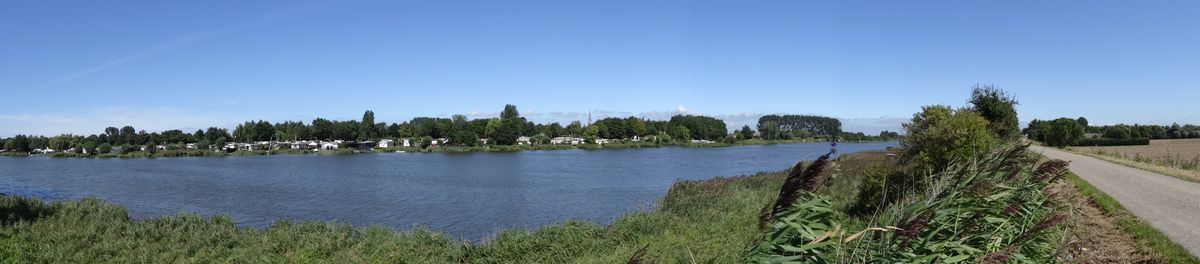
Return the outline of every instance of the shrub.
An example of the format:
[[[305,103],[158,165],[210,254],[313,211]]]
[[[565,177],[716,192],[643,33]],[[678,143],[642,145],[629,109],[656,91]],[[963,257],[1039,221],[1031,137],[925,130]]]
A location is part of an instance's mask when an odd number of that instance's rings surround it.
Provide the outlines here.
[[[1051,146],[1061,148],[1075,144],[1082,138],[1085,131],[1083,126],[1078,123],[1075,119],[1067,118],[1060,118],[1052,121],[1051,120],[1048,126],[1048,130],[1045,135],[1045,139],[1044,143]]]
[[[908,134],[901,140],[901,144],[905,149],[903,155],[905,160],[910,162],[919,171],[940,171],[955,160],[966,160],[987,151],[999,143],[998,138],[988,130],[988,121],[974,111],[967,109],[954,110],[947,106],[936,105],[923,107],[922,112],[916,113],[910,122],[903,124]]]
[[[988,85],[984,86],[976,85],[973,89],[969,102],[973,105],[972,109],[989,121],[989,130],[996,134],[998,138],[1009,140],[1016,139],[1019,134],[1018,121],[1017,113],[1014,106],[1018,104],[1015,98],[996,87]]]
[[[1072,146],[1116,146],[1139,145],[1150,145],[1150,138],[1128,138],[1124,139],[1110,138],[1084,138],[1086,139],[1081,139]]]
[[[852,208],[854,215],[865,215],[871,212],[874,212],[881,208],[885,207],[901,195],[903,191],[907,189],[901,179],[907,179],[903,173],[899,173],[892,164],[880,162],[869,164],[863,175],[863,179],[854,205]]]

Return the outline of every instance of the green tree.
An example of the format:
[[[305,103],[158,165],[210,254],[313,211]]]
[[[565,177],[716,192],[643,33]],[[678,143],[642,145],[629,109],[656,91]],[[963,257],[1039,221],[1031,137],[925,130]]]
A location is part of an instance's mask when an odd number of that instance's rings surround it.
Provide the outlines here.
[[[333,135],[333,128],[334,126],[332,121],[322,118],[317,118],[312,121],[309,129],[311,134],[312,134],[312,138],[319,140],[327,140],[332,139]],[[210,134],[212,134],[210,130]]]
[[[52,137],[49,142],[49,148],[53,149],[57,151],[62,151],[66,150],[70,147],[72,139],[73,141],[73,136],[68,134],[64,134],[58,136]]]
[[[103,135],[106,143],[114,144],[118,144],[120,139],[121,130],[119,128],[113,127],[106,127]]]
[[[584,129],[583,133],[585,140],[586,143],[590,144],[594,143],[596,138],[597,138],[600,133],[600,126],[594,125],[590,125],[585,128]]]
[[[515,145],[517,139],[523,131],[524,120],[521,119],[516,106],[509,104],[504,107],[504,109],[501,114],[499,126],[494,133],[495,134],[493,138],[498,145]]]
[[[1129,128],[1123,125],[1119,125],[1117,126],[1109,127],[1104,130],[1103,137],[1105,138],[1122,139],[1126,139],[1131,138],[1131,133]]]
[[[907,136],[901,140],[901,145],[904,149],[903,157],[914,165],[919,171],[926,172],[940,171],[953,161],[970,159],[981,153],[988,151],[999,143],[998,137],[989,130],[988,121],[979,114],[969,109],[961,109],[955,110],[948,106],[935,105],[922,107],[922,112],[915,113],[911,121],[903,124]]]
[[[97,153],[111,153],[113,150],[113,146],[107,143],[102,143],[104,144],[100,144],[97,148]]]
[[[360,123],[358,131],[357,136],[359,140],[367,140],[371,139],[378,138],[377,130],[375,127],[374,114],[372,110],[368,110],[364,112],[364,113]]]
[[[454,115],[452,118],[453,126],[450,133],[450,143],[454,145],[463,146],[475,146],[478,142],[478,138],[468,127],[469,123],[465,115]]]
[[[628,129],[626,137],[629,138],[635,136],[641,137],[649,134],[646,122],[642,119],[631,116],[625,119],[626,124],[626,128]]]
[[[664,131],[660,131],[655,137],[655,143],[660,144],[668,144],[672,142],[673,140],[670,135],[669,135]]]
[[[824,136],[835,137],[841,134],[841,121],[835,118],[821,116],[801,115],[766,115],[759,118],[758,125],[760,132],[764,130],[771,130],[771,135],[761,134],[759,136],[768,139],[786,139],[792,135],[811,136]]]
[[[759,135],[762,139],[771,140],[776,140],[781,138],[781,127],[774,121],[763,121],[758,124]]]
[[[674,126],[668,130],[669,134],[674,140],[680,141],[688,141],[692,139],[692,135],[691,130],[686,127],[682,126]]]
[[[669,122],[671,125],[680,126],[688,128],[690,138],[718,141],[724,139],[728,132],[726,125],[722,120],[710,117],[703,116],[683,115],[676,115],[671,118]]]
[[[552,123],[548,126],[548,131],[547,136],[552,138],[555,137],[559,137],[565,135],[566,131],[566,129],[560,124],[556,122]]]
[[[1018,137],[1020,132],[1017,113],[1014,107],[1019,103],[1016,99],[999,88],[989,85],[982,86],[977,85],[972,88],[972,93],[969,101],[973,106],[973,110],[985,118],[989,123],[988,129],[1000,139],[1009,140],[1014,140]]]
[[[566,135],[574,136],[578,136],[583,134],[583,127],[581,122],[579,121],[572,121],[567,127],[566,125],[565,131]]]
[[[125,144],[121,146],[120,153],[123,154],[128,154],[136,151],[140,151],[140,146],[138,146],[130,144]]]
[[[1060,118],[1052,121],[1049,126],[1049,130],[1045,137],[1046,139],[1044,143],[1051,146],[1060,148],[1072,145],[1078,142],[1082,137],[1084,133],[1084,129],[1076,120],[1069,118]]]
[[[10,152],[17,152],[28,153],[33,149],[30,146],[30,141],[28,137],[24,135],[16,135],[5,142],[4,149]]]
[[[137,132],[134,127],[130,126],[125,126],[120,129],[120,142],[118,143],[125,144],[134,144],[138,142],[137,136]]]
[[[754,130],[751,129],[748,125],[744,125],[742,129],[739,132],[740,137],[743,139],[750,139],[754,138]]]
[[[511,104],[506,104],[503,110],[500,115],[501,120],[502,119],[516,119],[520,117],[519,113],[516,106]]]
[[[421,149],[428,148],[432,145],[433,138],[429,136],[422,136],[416,139],[416,143]]]
[[[96,142],[91,141],[87,141],[82,144],[82,151],[85,151],[90,154],[96,154],[98,146]]]

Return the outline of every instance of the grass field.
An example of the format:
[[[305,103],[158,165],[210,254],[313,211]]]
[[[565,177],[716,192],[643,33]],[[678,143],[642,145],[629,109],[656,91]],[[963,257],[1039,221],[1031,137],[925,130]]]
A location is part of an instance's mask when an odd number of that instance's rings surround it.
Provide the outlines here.
[[[1084,147],[1070,147],[1072,151],[1107,160],[1116,163],[1152,171],[1191,181],[1200,182],[1200,139],[1172,139],[1170,140],[1152,140],[1150,145],[1130,146]]]

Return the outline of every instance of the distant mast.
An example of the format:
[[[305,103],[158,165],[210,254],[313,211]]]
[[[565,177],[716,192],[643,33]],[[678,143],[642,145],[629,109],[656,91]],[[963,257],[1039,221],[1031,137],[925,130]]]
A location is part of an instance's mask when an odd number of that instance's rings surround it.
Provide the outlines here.
[[[587,125],[590,126],[592,123],[592,112],[590,111],[589,110],[588,119]]]

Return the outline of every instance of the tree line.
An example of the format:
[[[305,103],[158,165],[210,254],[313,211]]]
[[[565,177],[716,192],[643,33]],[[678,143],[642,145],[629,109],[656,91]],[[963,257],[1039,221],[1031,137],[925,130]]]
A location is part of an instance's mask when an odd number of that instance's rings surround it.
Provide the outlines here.
[[[760,137],[768,140],[802,138],[808,138],[822,136],[837,136],[842,133],[840,120],[831,117],[804,115],[767,115],[759,118],[757,126]]]
[[[1171,139],[1200,138],[1200,126],[1192,125],[1181,125],[1176,123],[1169,126],[1163,125],[1142,125],[1138,124],[1128,125],[1124,124],[1097,126],[1091,126],[1086,118],[1082,117],[1074,118],[1063,117],[1052,120],[1032,120],[1023,131],[1030,139],[1036,140],[1052,146],[1060,147],[1078,145],[1146,145],[1153,139]],[[1087,137],[1087,133],[1092,133],[1094,137]]]
[[[360,120],[335,120],[316,118],[310,122],[288,121],[274,123],[262,120],[245,121],[231,130],[215,127],[197,130],[190,133],[177,129],[158,132],[149,132],[129,126],[107,128],[101,133],[86,136],[66,134],[52,137],[20,135],[0,140],[0,146],[11,152],[28,152],[34,149],[82,149],[106,151],[118,147],[130,151],[140,146],[195,144],[201,148],[224,145],[230,142],[325,140],[360,141],[390,138],[415,138],[419,142],[442,138],[448,139],[450,145],[463,146],[474,146],[482,144],[481,139],[487,139],[490,144],[515,145],[520,137],[531,137],[533,142],[548,142],[550,138],[569,136],[583,138],[590,142],[596,139],[636,139],[653,137],[660,142],[700,140],[729,142],[757,138],[772,140],[826,136],[832,139],[839,137],[855,141],[899,138],[899,134],[885,131],[878,136],[842,132],[840,120],[831,117],[796,115],[770,115],[760,118],[757,131],[747,126],[730,133],[724,121],[713,117],[690,115],[676,115],[667,120],[649,120],[632,116],[602,118],[588,125],[575,121],[568,123],[535,123],[521,116],[515,105],[506,105],[498,118],[469,119],[463,115],[455,115],[449,118],[431,117],[416,117],[401,123],[376,122],[373,110],[366,110]]]

